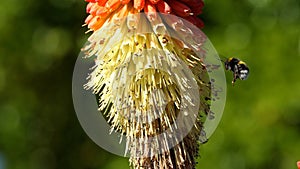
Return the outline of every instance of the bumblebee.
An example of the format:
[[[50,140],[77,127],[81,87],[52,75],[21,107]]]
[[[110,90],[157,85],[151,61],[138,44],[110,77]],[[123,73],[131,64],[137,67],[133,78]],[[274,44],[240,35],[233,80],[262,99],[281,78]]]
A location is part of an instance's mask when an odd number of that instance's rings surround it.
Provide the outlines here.
[[[230,57],[232,58],[228,58],[224,63],[225,63],[225,69],[233,72],[233,76],[232,85],[234,85],[234,84],[237,79],[246,80],[248,77],[249,73],[249,69],[245,62],[242,61],[236,58]]]

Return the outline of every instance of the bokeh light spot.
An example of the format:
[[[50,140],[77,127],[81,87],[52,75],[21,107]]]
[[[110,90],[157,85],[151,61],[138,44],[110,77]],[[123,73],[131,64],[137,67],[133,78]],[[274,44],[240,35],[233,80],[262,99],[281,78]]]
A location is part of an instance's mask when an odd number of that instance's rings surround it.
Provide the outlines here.
[[[33,36],[33,42],[32,40],[34,50],[39,54],[45,56],[54,58],[63,56],[70,48],[70,35],[65,31],[61,29],[57,28],[51,28],[39,27],[35,32]]]
[[[67,52],[71,49],[71,37],[69,33],[67,31],[60,28],[52,28],[44,26],[39,26],[33,35],[32,41],[33,53],[28,54],[25,58],[25,64],[29,70],[37,71],[41,71],[46,70],[51,66],[54,61],[60,59],[65,56]]]

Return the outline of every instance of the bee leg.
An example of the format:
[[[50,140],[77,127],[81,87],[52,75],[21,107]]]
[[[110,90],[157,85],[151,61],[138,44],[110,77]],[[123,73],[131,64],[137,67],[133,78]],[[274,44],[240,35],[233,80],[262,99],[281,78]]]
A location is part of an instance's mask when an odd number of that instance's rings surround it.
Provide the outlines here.
[[[234,73],[234,76],[232,82],[232,86],[234,86],[234,82],[235,83],[237,78],[237,74]]]

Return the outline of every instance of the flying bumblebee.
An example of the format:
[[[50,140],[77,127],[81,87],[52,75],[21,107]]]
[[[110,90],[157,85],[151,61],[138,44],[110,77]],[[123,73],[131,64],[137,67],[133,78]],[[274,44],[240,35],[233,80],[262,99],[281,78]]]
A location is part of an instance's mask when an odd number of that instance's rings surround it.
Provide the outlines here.
[[[248,77],[249,73],[249,69],[245,62],[242,61],[236,58],[230,57],[232,58],[229,58],[224,61],[226,71],[227,70],[229,70],[233,72],[233,76],[232,85],[234,85],[234,84],[237,79],[246,80]]]

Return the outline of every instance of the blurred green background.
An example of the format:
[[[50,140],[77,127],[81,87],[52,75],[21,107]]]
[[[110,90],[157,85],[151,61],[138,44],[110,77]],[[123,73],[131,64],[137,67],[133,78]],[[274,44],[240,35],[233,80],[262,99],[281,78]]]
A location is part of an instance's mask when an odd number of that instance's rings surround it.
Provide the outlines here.
[[[80,28],[86,16],[85,11],[85,2],[81,0],[1,0],[0,5],[0,169],[117,169],[128,169],[127,159],[113,155],[103,150],[91,141],[80,126],[73,108],[71,89],[73,68],[78,54],[88,36],[83,33],[88,29]],[[206,25],[204,30],[220,54],[227,56],[235,56],[245,61],[250,68],[250,78],[246,81],[238,81],[234,87],[231,86],[232,73],[227,72],[228,91],[226,107],[221,123],[208,143],[201,147],[198,169],[218,168],[223,169],[296,169],[296,161],[300,159],[300,4],[300,0],[246,0],[236,1],[232,0],[222,1],[207,0],[202,17]]]

